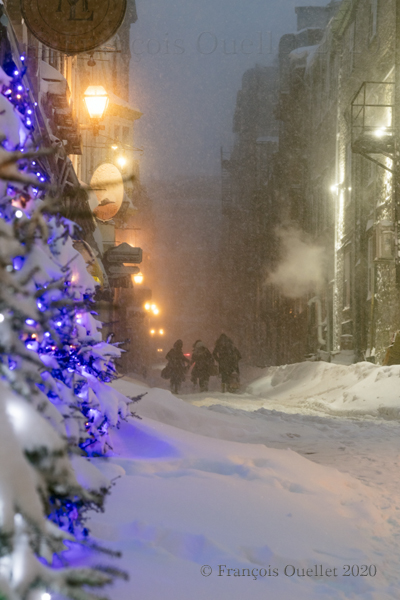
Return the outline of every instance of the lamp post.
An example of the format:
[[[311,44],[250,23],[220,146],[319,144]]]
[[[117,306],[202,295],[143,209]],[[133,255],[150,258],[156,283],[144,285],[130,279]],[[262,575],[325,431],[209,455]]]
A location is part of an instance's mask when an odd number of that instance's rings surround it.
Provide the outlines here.
[[[84,93],[84,99],[86,107],[88,111],[94,136],[98,135],[100,129],[104,129],[104,126],[100,126],[100,121],[103,119],[109,103],[109,98],[105,89],[103,86],[98,86],[90,85]]]

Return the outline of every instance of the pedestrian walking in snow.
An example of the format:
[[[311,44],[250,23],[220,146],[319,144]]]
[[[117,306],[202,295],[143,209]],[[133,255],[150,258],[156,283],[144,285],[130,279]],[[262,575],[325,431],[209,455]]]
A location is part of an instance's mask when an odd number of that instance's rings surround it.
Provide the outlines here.
[[[191,381],[196,385],[198,380],[200,392],[208,391],[209,378],[214,373],[215,367],[214,361],[211,353],[201,340],[197,340],[194,345],[191,359],[191,363],[193,366],[191,374]]]
[[[239,366],[239,361],[241,357],[239,350],[234,345],[231,339],[223,333],[216,342],[212,356],[217,362],[219,366],[219,374],[221,375],[222,387],[222,392],[229,391],[236,391],[238,388]],[[231,384],[236,383],[231,389]]]
[[[174,344],[172,349],[167,353],[166,358],[168,362],[161,374],[164,379],[169,379],[172,393],[179,393],[180,386],[185,379],[185,374],[190,366],[190,360],[184,355],[182,350],[183,346],[183,342],[179,339]]]

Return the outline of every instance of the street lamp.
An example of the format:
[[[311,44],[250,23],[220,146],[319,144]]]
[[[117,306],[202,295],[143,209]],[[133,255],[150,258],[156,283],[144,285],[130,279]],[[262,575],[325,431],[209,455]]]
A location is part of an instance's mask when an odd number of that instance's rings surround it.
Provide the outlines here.
[[[124,155],[120,155],[117,159],[116,161],[118,165],[119,166],[121,171],[123,171],[127,163],[127,160],[125,156]]]
[[[92,123],[94,136],[98,135],[100,129],[105,127],[100,127],[100,121],[104,116],[109,102],[109,98],[105,89],[103,86],[96,86],[90,85],[84,93],[84,100]]]
[[[146,302],[144,306],[145,310],[147,311],[151,311],[154,315],[158,315],[160,311],[156,304],[148,302]]]
[[[135,284],[139,284],[143,283],[144,277],[142,273],[140,272],[133,276],[133,279]]]

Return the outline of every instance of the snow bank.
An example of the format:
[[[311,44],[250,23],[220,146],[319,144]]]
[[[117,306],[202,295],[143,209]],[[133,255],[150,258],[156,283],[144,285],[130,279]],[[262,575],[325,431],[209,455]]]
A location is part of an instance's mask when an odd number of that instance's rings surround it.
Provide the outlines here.
[[[284,403],[287,410],[294,409],[299,406],[320,409],[331,414],[350,415],[367,415],[398,419],[400,415],[400,365],[387,367],[377,366],[367,362],[362,362],[347,366],[331,364],[323,362],[305,362],[296,364],[269,368],[266,374],[248,386],[247,391],[254,396],[267,401],[264,405],[268,409],[268,401],[278,401]]]

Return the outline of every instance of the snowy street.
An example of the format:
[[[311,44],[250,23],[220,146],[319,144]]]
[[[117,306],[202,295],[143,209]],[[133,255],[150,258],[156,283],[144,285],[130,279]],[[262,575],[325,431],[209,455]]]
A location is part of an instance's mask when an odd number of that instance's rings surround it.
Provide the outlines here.
[[[119,391],[130,396],[148,392],[135,409],[143,418],[123,425],[114,439],[114,449],[109,459],[97,458],[91,460],[109,479],[117,478],[103,514],[92,515],[89,524],[92,534],[106,546],[123,551],[122,566],[131,574],[129,583],[120,583],[114,593],[124,600],[136,595],[146,600],[160,598],[205,600],[209,598],[238,599],[248,596],[256,600],[267,597],[279,600],[295,597],[303,600],[358,598],[380,600],[398,597],[398,562],[400,554],[399,486],[398,391],[400,367],[378,367],[365,363],[346,367],[321,363],[304,363],[245,374],[241,394],[221,394],[215,378],[208,393],[191,393],[190,383],[185,383],[179,398],[160,388],[145,388],[143,383],[127,378],[113,384]],[[201,575],[202,566],[213,571],[208,575]]]

